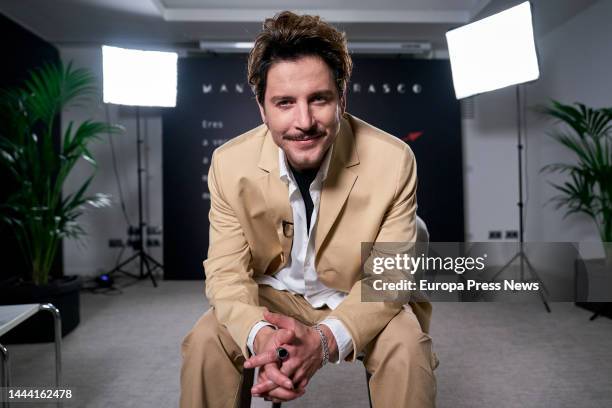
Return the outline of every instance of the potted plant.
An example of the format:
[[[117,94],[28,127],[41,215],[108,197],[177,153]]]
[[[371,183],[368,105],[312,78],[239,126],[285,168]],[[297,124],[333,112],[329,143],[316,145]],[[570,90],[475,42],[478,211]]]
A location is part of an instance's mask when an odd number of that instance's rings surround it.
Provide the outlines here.
[[[95,79],[89,71],[58,63],[47,64],[32,72],[22,86],[0,91],[0,166],[4,166],[16,187],[5,202],[0,203],[0,220],[8,224],[25,258],[28,268],[24,275],[1,288],[0,298],[2,303],[33,303],[52,302],[59,308],[63,318],[64,334],[76,327],[79,321],[79,300],[80,280],[76,277],[64,277],[50,281],[50,271],[60,249],[63,238],[77,238],[86,233],[77,221],[87,206],[100,207],[110,204],[108,196],[101,194],[88,195],[88,188],[95,174],[96,163],[88,147],[99,135],[107,132],[114,133],[118,128],[105,123],[88,120],[78,125],[72,122],[68,123],[61,137],[61,147],[53,142],[54,129],[58,129],[59,117],[63,109],[86,102],[96,94]],[[66,195],[62,194],[65,182],[81,158],[92,165],[92,174],[73,192]]]
[[[541,171],[565,174],[569,177],[562,183],[550,183],[560,193],[551,199],[556,203],[556,209],[563,207],[567,210],[565,216],[577,213],[587,214],[596,225],[604,248],[605,259],[602,261],[592,260],[581,262],[577,270],[577,288],[591,287],[585,291],[593,295],[596,286],[594,281],[609,282],[612,275],[612,108],[595,109],[579,103],[569,105],[553,100],[550,105],[540,109],[543,113],[564,123],[569,129],[560,129],[550,132],[550,136],[575,153],[576,159],[575,163],[555,163],[543,167]],[[601,312],[602,305],[579,304],[592,310],[596,309]],[[609,296],[612,286],[605,288],[604,299]]]

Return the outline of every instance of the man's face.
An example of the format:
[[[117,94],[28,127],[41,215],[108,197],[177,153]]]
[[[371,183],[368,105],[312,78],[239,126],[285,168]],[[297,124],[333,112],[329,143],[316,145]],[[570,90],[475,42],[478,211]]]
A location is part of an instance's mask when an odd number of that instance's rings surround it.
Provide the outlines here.
[[[345,108],[345,97],[338,94],[331,70],[319,56],[305,56],[295,60],[280,61],[273,64],[268,71],[264,102],[263,106],[259,105],[262,119],[267,125],[275,142],[284,152],[291,166],[298,170],[317,168],[321,163],[325,154],[336,138],[340,124],[340,120]]]

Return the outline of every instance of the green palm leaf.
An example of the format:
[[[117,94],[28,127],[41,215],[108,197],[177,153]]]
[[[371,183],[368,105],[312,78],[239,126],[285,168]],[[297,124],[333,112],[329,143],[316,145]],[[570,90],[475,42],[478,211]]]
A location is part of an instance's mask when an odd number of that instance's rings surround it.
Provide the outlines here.
[[[549,131],[549,136],[560,143],[575,154],[576,163],[554,163],[542,167],[541,172],[566,174],[570,179],[560,184],[549,183],[560,193],[549,200],[555,203],[557,209],[566,208],[565,216],[577,213],[584,213],[592,218],[599,230],[602,241],[607,242],[612,242],[612,108],[595,109],[579,103],[568,105],[552,100],[549,106],[538,108],[539,112],[553,118],[566,125],[572,131],[560,130]]]
[[[0,91],[0,164],[6,168],[19,187],[0,207],[0,219],[13,229],[23,253],[32,269],[32,280],[38,284],[45,284],[62,237],[78,238],[86,232],[77,221],[87,206],[100,207],[110,203],[107,196],[99,194],[90,195],[86,194],[95,175],[96,162],[89,148],[90,143],[98,139],[100,134],[120,132],[120,128],[102,122],[86,121],[77,126],[72,122],[68,123],[62,137],[61,150],[57,150],[53,142],[53,130],[58,116],[65,108],[82,104],[90,100],[96,93],[94,76],[87,70],[58,64],[46,64],[32,72],[21,87]],[[62,197],[64,183],[78,161],[83,159],[92,165],[92,174],[72,193]]]

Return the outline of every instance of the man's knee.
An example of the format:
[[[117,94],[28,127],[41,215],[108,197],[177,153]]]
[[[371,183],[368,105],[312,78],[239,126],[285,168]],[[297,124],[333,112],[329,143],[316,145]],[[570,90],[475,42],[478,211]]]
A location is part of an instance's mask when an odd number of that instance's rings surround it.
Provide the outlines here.
[[[196,357],[202,361],[208,357],[213,356],[227,355],[231,360],[236,362],[242,358],[241,352],[225,328],[219,324],[211,308],[199,319],[182,341],[181,350],[183,359]]]
[[[377,338],[370,353],[374,359],[373,363],[382,362],[386,365],[391,365],[406,368],[416,368],[430,372],[434,370],[437,365],[437,360],[432,348],[432,340],[430,336],[422,331],[420,326],[414,315],[409,312],[400,312],[383,330]]]
[[[420,332],[407,334],[407,338],[396,340],[399,351],[396,363],[400,363],[404,366],[413,369],[421,369],[432,374],[437,365],[432,348],[432,339],[428,334],[418,331]]]
[[[180,404],[181,408],[224,407],[235,407],[236,403],[244,359],[239,348],[233,340],[226,328],[219,324],[212,309],[200,318],[185,337],[181,346],[183,361],[180,378],[181,384],[181,391]]]
[[[214,343],[215,334],[217,323],[211,311],[209,310],[196,322],[192,328],[184,338],[181,346],[183,357],[187,354],[195,349],[201,349],[210,347],[210,343]],[[211,319],[211,314],[214,318]]]

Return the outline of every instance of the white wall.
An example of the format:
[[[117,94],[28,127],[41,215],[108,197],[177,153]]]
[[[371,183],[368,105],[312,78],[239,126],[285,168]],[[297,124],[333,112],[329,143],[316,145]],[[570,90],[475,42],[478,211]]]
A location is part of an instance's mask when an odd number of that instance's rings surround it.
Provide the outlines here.
[[[557,193],[547,182],[562,180],[559,176],[539,173],[542,167],[553,162],[574,161],[572,154],[546,135],[547,130],[557,125],[533,111],[533,107],[547,103],[551,97],[566,103],[577,101],[596,107],[612,106],[612,83],[610,76],[612,65],[612,49],[609,45],[612,38],[612,26],[608,23],[612,12],[612,1],[600,0],[542,37],[536,39],[540,56],[541,76],[538,81],[522,86],[526,114],[525,157],[526,205],[525,209],[526,241],[543,242],[599,242],[596,227],[588,217],[577,214],[563,220],[564,210],[556,210],[552,204],[545,204]],[[487,240],[487,231],[493,229],[518,229],[517,197],[516,106],[515,88],[508,88],[475,97],[475,119],[464,121],[466,160],[467,229],[473,242]],[[589,246],[583,256],[601,256],[603,252],[598,244]]]
[[[113,167],[110,142],[107,135],[103,135],[101,142],[94,142],[91,150],[99,168],[89,191],[93,193],[107,193],[113,195],[113,206],[109,208],[91,209],[80,220],[88,233],[80,242],[65,239],[63,248],[65,273],[92,276],[113,268],[120,250],[119,248],[109,248],[108,243],[109,239],[118,238],[125,240],[127,225],[119,204],[119,193]],[[125,127],[125,133],[112,136],[117,160],[118,173],[121,181],[129,220],[135,226],[138,222],[136,139],[136,127],[135,112],[133,108],[107,105],[110,121]],[[141,115],[141,133],[145,140],[143,148],[143,164],[146,169],[143,180],[145,203],[144,214],[150,225],[162,226],[162,201],[161,118],[159,114],[145,117]],[[75,66],[88,68],[97,76],[100,95],[91,106],[75,108],[65,112],[62,117],[63,129],[73,119],[77,124],[87,119],[106,121],[105,105],[102,101],[101,93],[102,85],[102,57],[100,47],[90,47],[60,47],[61,58],[66,62],[72,61]],[[91,172],[91,166],[81,160],[72,176],[68,179],[64,191],[64,195],[74,191]],[[150,253],[158,260],[162,260],[162,248],[150,248]],[[124,259],[132,253],[131,248],[124,252]],[[137,270],[134,263],[126,270]]]
[[[474,97],[474,119],[462,119],[464,149],[464,194],[466,198],[466,239],[472,241],[488,241],[489,231],[494,230],[500,231],[517,230],[518,172],[516,146],[516,114],[514,89],[505,89]]]
[[[612,49],[610,45],[612,38],[612,26],[609,21],[612,14],[612,2],[608,0],[600,0],[540,40],[539,47],[542,64],[542,78],[527,88],[527,99],[529,107],[547,103],[550,98],[569,103],[578,101],[594,107],[612,106]],[[544,180],[554,180],[550,175],[534,177],[529,193],[532,198],[528,210],[533,220],[528,227],[529,237],[534,240],[549,241],[599,241],[595,225],[585,216],[572,216],[563,220],[563,211],[556,211],[549,206],[543,207],[544,203],[556,193]],[[546,130],[551,128],[552,123],[532,112],[528,116],[528,129],[533,140],[533,148],[529,153],[529,173],[535,175],[541,167],[554,161],[573,161],[572,153],[544,134]]]
[[[470,241],[487,241],[489,230],[518,230],[518,214],[516,203],[518,199],[515,89],[510,88],[474,97],[474,119],[463,119],[466,235]],[[567,102],[580,101],[593,106],[612,106],[612,81],[610,75],[612,64],[612,49],[609,45],[612,35],[612,26],[608,20],[612,13],[612,1],[601,0],[537,40],[540,52],[542,77],[536,82],[523,87],[527,108],[554,98]],[[599,241],[595,227],[587,217],[573,216],[564,220],[562,211],[544,203],[555,193],[546,181],[554,178],[539,173],[540,167],[555,161],[572,159],[572,155],[544,134],[551,124],[527,109],[525,167],[527,184],[525,213],[527,241]],[[69,274],[92,275],[113,268],[118,250],[108,248],[109,238],[125,238],[126,225],[119,206],[117,186],[113,172],[109,142],[95,144],[92,150],[101,167],[90,191],[111,193],[116,198],[114,207],[90,212],[81,219],[89,233],[84,246],[67,240],[64,244],[65,272]],[[120,173],[129,216],[136,224],[137,206],[135,135],[135,119],[129,108],[120,109],[109,105],[111,121],[126,126],[126,133],[114,137]],[[145,120],[148,138],[146,145],[148,221],[153,225],[162,225],[161,117],[155,115]],[[101,79],[101,53],[98,47],[60,47],[64,61],[73,60],[77,66],[88,67]],[[104,109],[101,99],[90,109],[77,109],[64,113],[63,124],[72,119],[78,121],[91,117],[104,121]],[[86,177],[88,169],[82,162],[76,175],[68,181],[65,194],[74,188],[74,180]],[[152,255],[161,260],[161,248],[153,248]],[[600,251],[595,244],[592,256],[600,256]]]

